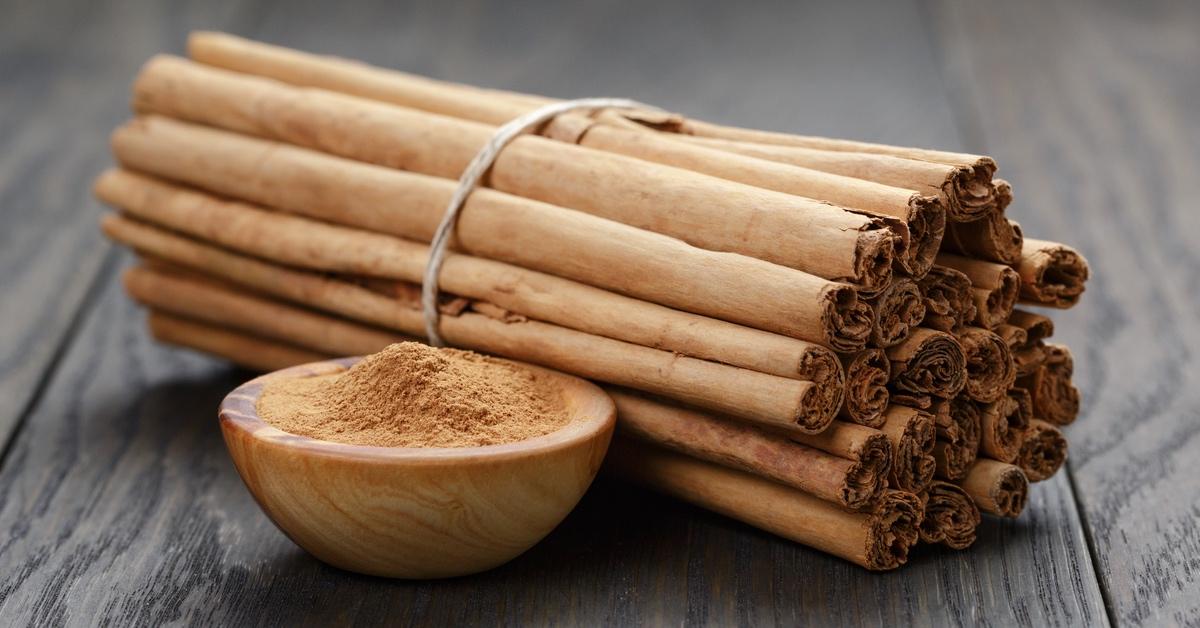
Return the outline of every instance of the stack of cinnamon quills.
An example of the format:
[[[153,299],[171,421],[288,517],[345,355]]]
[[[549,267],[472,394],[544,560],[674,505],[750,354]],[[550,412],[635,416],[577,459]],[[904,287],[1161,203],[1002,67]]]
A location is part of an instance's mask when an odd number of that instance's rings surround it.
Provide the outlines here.
[[[1080,411],[1071,352],[1049,341],[1054,326],[1041,308],[1073,307],[1089,274],[1085,259],[1068,245],[1026,238],[1006,213],[1014,191],[985,156],[733,128],[654,111],[605,110],[562,115],[507,146],[463,209],[440,280],[440,331],[448,344],[573,373],[606,386],[619,408],[618,430],[605,464],[609,472],[877,571],[900,567],[918,541],[963,549],[973,544],[982,516],[1017,517],[1025,506],[1029,483],[1051,478],[1064,464],[1068,446],[1061,431]],[[133,84],[133,117],[110,138],[117,168],[99,175],[94,192],[116,211],[102,219],[105,234],[140,257],[123,279],[129,295],[148,309],[153,336],[263,371],[338,356],[376,352],[390,343],[423,337],[420,286],[431,239],[464,168],[500,125],[553,100],[448,83],[212,33],[195,33],[189,40],[189,59],[161,56],[148,61]]]

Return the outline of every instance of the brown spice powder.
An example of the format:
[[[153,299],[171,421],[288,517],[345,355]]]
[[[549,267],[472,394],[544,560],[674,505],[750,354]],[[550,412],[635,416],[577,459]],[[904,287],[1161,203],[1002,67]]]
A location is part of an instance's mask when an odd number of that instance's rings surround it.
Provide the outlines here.
[[[467,351],[436,348],[408,341],[392,345],[360,361],[345,372],[326,376],[268,381],[256,406],[261,418],[282,431],[322,440],[361,445],[396,447],[468,447],[508,443],[544,435],[565,426],[569,419],[560,391],[547,376],[492,358]]]

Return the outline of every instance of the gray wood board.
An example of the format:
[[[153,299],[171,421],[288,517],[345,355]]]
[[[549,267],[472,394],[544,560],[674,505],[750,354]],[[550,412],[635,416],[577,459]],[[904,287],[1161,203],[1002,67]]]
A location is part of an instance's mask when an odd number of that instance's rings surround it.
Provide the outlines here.
[[[258,513],[224,454],[213,415],[216,402],[242,376],[203,358],[152,346],[111,275],[107,288],[14,444],[0,475],[0,556],[11,568],[0,575],[0,617],[15,620],[161,619],[290,621],[340,619],[482,621],[789,623],[826,621],[855,625],[889,622],[1093,625],[1106,621],[1069,484],[1063,477],[1035,486],[1029,511],[1019,522],[986,521],[977,546],[964,554],[926,549],[902,572],[876,575],[726,519],[603,480],[563,526],[528,555],[493,573],[445,582],[404,583],[357,577],[320,566],[295,548]],[[784,2],[751,10],[713,1],[652,6],[597,3],[576,7],[553,2],[455,5],[434,2],[397,7],[390,3],[328,11],[328,5],[299,3],[244,13],[257,21],[174,16],[149,45],[160,50],[180,50],[185,27],[230,24],[235,32],[462,81],[566,96],[627,95],[720,121],[881,141],[980,150],[957,133],[958,118],[945,89],[923,15],[908,3],[803,7]],[[121,77],[95,87],[122,104],[136,64],[154,51],[136,48]],[[122,40],[117,20],[98,20],[93,39]],[[94,131],[98,154],[113,116]],[[125,13],[155,9],[132,4]]]
[[[0,323],[0,450],[38,392],[40,383],[56,358],[110,250],[98,231],[99,204],[90,197],[91,180],[109,163],[107,135],[128,113],[128,86],[139,65],[154,52],[182,49],[184,35],[193,24],[232,24],[237,14],[228,8],[229,16],[201,2],[193,15],[182,3],[167,10],[152,2],[94,3],[53,0],[42,2],[4,3],[0,25],[0,268],[0,291],[3,313]]]
[[[1029,233],[1074,244],[1089,257],[1095,275],[1078,309],[1055,315],[1059,335],[1077,355],[1077,380],[1085,396],[1082,417],[1067,430],[1071,445],[1070,467],[1103,584],[1117,622],[1131,625],[1200,624],[1200,478],[1194,470],[1200,443],[1200,257],[1194,243],[1200,235],[1200,205],[1195,173],[1200,172],[1200,7],[1194,3],[1030,2],[978,6],[948,1],[931,13],[945,47],[949,79],[972,114],[968,127],[1000,162],[1002,174],[1013,180],[1017,199],[1010,211]]]

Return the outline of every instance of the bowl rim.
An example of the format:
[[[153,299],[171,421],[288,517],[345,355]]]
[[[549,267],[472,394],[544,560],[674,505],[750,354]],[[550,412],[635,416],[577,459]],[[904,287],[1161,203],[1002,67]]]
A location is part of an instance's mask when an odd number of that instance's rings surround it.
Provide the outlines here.
[[[239,432],[256,441],[292,449],[309,455],[357,459],[365,462],[450,463],[470,461],[499,461],[555,451],[594,439],[613,429],[616,416],[615,402],[601,388],[583,379],[553,370],[511,360],[503,361],[561,379],[567,388],[576,388],[584,402],[572,410],[571,422],[557,430],[541,436],[509,443],[472,447],[393,447],[352,444],[321,440],[280,430],[268,423],[258,415],[256,405],[265,384],[272,379],[313,377],[343,372],[365,356],[353,356],[298,365],[259,376],[242,384],[226,395],[219,406],[218,417],[222,430]],[[595,413],[586,412],[590,408],[597,408]]]

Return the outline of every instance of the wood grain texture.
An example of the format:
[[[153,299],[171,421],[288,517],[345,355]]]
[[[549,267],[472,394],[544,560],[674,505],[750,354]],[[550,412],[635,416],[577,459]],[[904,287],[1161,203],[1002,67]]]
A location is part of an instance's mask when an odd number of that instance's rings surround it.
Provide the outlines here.
[[[204,358],[151,345],[135,308],[119,295],[114,273],[106,271],[104,291],[12,446],[0,470],[0,612],[3,623],[66,622],[317,623],[363,621],[462,623],[786,623],[992,625],[1103,625],[1107,621],[1070,484],[1064,475],[1034,486],[1026,515],[1018,521],[985,520],[976,546],[964,553],[925,548],[901,572],[878,575],[703,511],[603,478],[562,526],[520,560],[483,575],[441,582],[399,583],[351,575],[320,565],[275,530],[245,492],[221,444],[214,411],[221,397],[246,376]],[[1013,207],[1030,233],[1060,238],[1078,223],[1092,235],[1079,243],[1086,255],[1095,244],[1131,242],[1100,266],[1080,309],[1057,317],[1063,338],[1079,348],[1079,376],[1090,392],[1088,413],[1071,430],[1075,462],[1142,456],[1095,476],[1131,489],[1097,498],[1127,514],[1163,507],[1167,476],[1186,488],[1195,484],[1182,465],[1192,422],[1167,420],[1193,406],[1195,393],[1182,392],[1194,345],[1162,343],[1166,363],[1136,349],[1157,325],[1183,335],[1198,293],[1133,286],[1127,301],[1111,295],[1141,264],[1192,289],[1198,280],[1148,244],[1159,237],[1176,238],[1197,219],[1175,212],[1171,230],[1105,195],[1117,190],[1167,202],[1185,198],[1176,162],[1158,164],[1156,188],[1054,189],[1034,167],[1017,168],[1046,147],[1015,129],[979,134],[971,83],[946,80],[976,57],[953,46],[1014,36],[993,20],[977,19],[965,39],[939,53],[928,36],[964,14],[902,2],[805,6],[780,1],[754,10],[713,0],[657,4],[555,2],[367,4],[336,10],[315,2],[245,5],[218,15],[216,8],[164,9],[146,0],[124,0],[71,15],[65,6],[24,22],[47,71],[104,74],[87,97],[114,103],[110,119],[69,119],[77,104],[54,101],[40,106],[72,132],[25,139],[35,152],[79,147],[97,160],[58,176],[77,198],[28,197],[36,211],[63,211],[44,228],[91,236],[94,218],[84,210],[87,180],[104,162],[106,132],[120,119],[135,66],[156,50],[180,50],[186,28],[204,26],[456,80],[563,96],[624,95],[722,122],[899,143],[995,152],[1021,198],[1051,199],[1043,206]],[[1146,607],[1134,620],[1193,618],[1184,600],[1196,570],[1196,535],[1178,518],[1166,520],[1180,555],[1156,554],[1161,569],[1146,572],[1130,555],[1105,568],[1110,587],[1142,586],[1127,596]],[[1111,451],[1123,444],[1116,419],[1143,414],[1172,430],[1155,440],[1183,442],[1178,450]],[[40,307],[52,296],[48,272],[65,277],[85,266],[51,256],[23,294]],[[1107,172],[1098,162],[1073,164],[1068,181],[1098,175],[1124,182],[1148,169],[1123,156],[1130,171]],[[75,53],[54,56],[56,19],[77,23]],[[1052,138],[1072,111],[1055,107],[1037,129]],[[0,182],[24,178],[25,160],[0,159]],[[1144,547],[1155,521],[1143,519],[1121,544]],[[1126,353],[1145,377],[1140,387],[1123,381]],[[23,123],[3,108],[1,141]],[[1117,333],[1122,351],[1083,342]],[[1194,491],[1167,513],[1195,512]],[[1157,132],[1176,146],[1184,142],[1164,121]],[[1030,27],[1022,17],[1002,26],[1017,33]],[[1025,94],[988,94],[1013,106]],[[989,70],[1017,85],[1023,73]],[[1084,213],[1106,203],[1103,223]],[[1109,404],[1110,422],[1098,420],[1098,404]],[[1146,211],[1162,214],[1171,208],[1145,201]],[[1170,85],[1182,97],[1196,82]],[[5,54],[2,72],[21,65]],[[4,268],[15,267],[5,239]],[[1123,579],[1148,572],[1159,578]],[[1145,58],[1169,55],[1153,48]]]
[[[0,3],[0,140],[0,269],[0,293],[4,310],[0,324],[0,447],[7,441],[59,351],[110,249],[96,229],[100,206],[90,199],[90,178],[110,160],[105,140],[108,129],[128,115],[126,86],[139,65],[154,51],[181,48],[185,32],[197,24],[236,23],[238,12],[197,2],[165,13],[152,2],[135,3],[126,10],[115,3],[80,3],[67,0],[50,0],[46,2]]]
[[[1085,400],[1080,419],[1065,430],[1070,442],[1069,468],[1090,534],[1099,573],[1116,621],[1128,625],[1200,624],[1200,479],[1194,468],[1200,440],[1200,254],[1194,244],[1200,233],[1200,204],[1195,174],[1200,168],[1200,80],[1200,5],[1176,2],[1122,3],[1010,2],[986,7],[954,2],[936,2],[929,12],[943,43],[949,82],[961,98],[970,134],[998,159],[1018,198],[1009,211],[1028,233],[1077,245],[1093,263],[1093,280],[1075,311],[1053,312],[1059,341],[1067,343],[1076,355],[1076,378]]]

